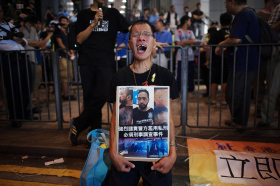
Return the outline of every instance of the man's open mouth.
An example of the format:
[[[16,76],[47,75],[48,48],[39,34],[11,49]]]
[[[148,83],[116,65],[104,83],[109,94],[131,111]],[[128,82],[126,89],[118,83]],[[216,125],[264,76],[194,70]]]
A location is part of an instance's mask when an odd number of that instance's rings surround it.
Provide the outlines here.
[[[140,53],[144,53],[146,51],[147,47],[146,45],[138,45],[137,47],[137,51]]]

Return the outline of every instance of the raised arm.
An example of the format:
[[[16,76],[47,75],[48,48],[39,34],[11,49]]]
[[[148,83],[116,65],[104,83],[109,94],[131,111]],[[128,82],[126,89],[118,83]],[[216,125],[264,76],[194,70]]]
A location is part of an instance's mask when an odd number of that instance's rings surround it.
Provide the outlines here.
[[[77,41],[80,45],[81,44],[87,39],[88,39],[88,38],[92,32],[94,28],[95,27],[96,27],[98,23],[98,19],[103,19],[103,15],[102,10],[98,10],[95,16],[94,20],[84,31],[80,32],[77,36]]]

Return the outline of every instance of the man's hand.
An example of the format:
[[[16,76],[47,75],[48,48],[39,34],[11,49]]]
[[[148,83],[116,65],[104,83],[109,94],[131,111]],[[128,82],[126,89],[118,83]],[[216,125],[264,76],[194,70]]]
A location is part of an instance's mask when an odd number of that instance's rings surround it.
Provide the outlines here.
[[[203,64],[209,69],[210,69],[210,63],[211,62],[207,61]]]
[[[26,14],[22,13],[20,13],[19,17],[24,18],[28,17]]]
[[[220,55],[221,57],[222,53],[222,47],[221,46],[217,46],[215,50],[215,54],[218,55]]]
[[[54,29],[53,28],[49,28],[47,31],[48,34],[51,38],[54,32]]]
[[[14,36],[13,39],[13,40],[19,44],[23,44],[23,42],[26,42],[21,38],[19,38]]]
[[[93,27],[97,25],[98,24],[98,20],[100,19],[103,20],[103,14],[102,10],[99,9],[96,13],[94,20],[94,22],[92,24]]]
[[[168,43],[164,43],[156,42],[156,46],[154,47],[160,48],[158,49],[164,50],[163,46],[169,46],[169,44]]]
[[[157,162],[153,162],[153,167],[152,165],[151,170],[155,170],[163,174],[167,174],[170,171],[174,164],[176,160],[176,155],[170,155],[161,159]]]
[[[110,151],[110,157],[111,161],[116,169],[117,171],[122,172],[130,172],[131,167],[132,168],[135,168],[135,165],[131,163],[122,156],[116,153],[111,153]]]

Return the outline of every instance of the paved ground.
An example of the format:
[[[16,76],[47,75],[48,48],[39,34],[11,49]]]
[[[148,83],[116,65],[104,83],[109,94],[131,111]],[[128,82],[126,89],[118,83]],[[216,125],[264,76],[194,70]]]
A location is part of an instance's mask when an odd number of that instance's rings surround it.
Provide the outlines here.
[[[69,123],[70,116],[78,116],[79,112],[78,101],[72,101],[70,104],[64,100],[63,105],[63,114],[65,122],[63,125],[63,130],[58,130],[58,126],[57,122],[49,122],[56,120],[54,95],[50,94],[48,103],[46,94],[42,88],[40,91],[40,98],[43,111],[40,115],[34,115],[41,118],[42,121],[24,122],[22,127],[18,129],[10,128],[10,121],[0,121],[0,147],[1,159],[0,164],[9,164],[10,160],[6,158],[10,158],[9,154],[17,159],[24,155],[33,156],[37,158],[42,156],[75,159],[79,159],[80,165],[75,169],[81,171],[89,150],[84,147],[86,139],[86,131],[80,134],[78,146],[71,146],[68,141]],[[225,129],[197,128],[186,127],[187,136],[180,138],[182,127],[176,127],[177,138],[179,144],[187,146],[186,137],[191,137],[208,139],[216,135],[215,139],[225,140],[242,141],[269,142],[280,143],[280,134],[276,127],[278,123],[276,114],[274,123],[271,130],[250,130],[240,133],[234,129],[227,127],[223,124],[225,119],[229,119],[229,109],[220,109],[219,105],[210,107],[210,113],[208,110],[207,99],[200,96],[199,99],[200,103],[197,105],[198,97],[189,100],[188,113],[188,125],[193,127],[197,125],[197,118],[199,126],[207,126],[210,120],[210,126],[218,127],[220,125]],[[173,185],[186,185],[188,182],[188,162],[183,162],[188,156],[188,148],[178,147],[178,158],[176,164],[173,169],[173,179],[177,180]],[[178,99],[173,102],[172,108],[173,118],[175,125],[180,125],[181,100]],[[254,105],[252,104],[249,123],[249,127],[254,125]],[[103,122],[108,123],[107,104],[103,109]],[[8,178],[14,175],[11,173],[0,174],[0,179],[6,177]],[[103,124],[102,128],[109,130],[109,124]],[[2,112],[1,118],[5,120],[6,114]],[[199,115],[197,112],[197,107],[199,107]],[[56,178],[49,183],[55,182]],[[74,185],[78,182],[75,179]],[[64,184],[69,184],[66,180]],[[77,96],[77,89],[75,93]],[[109,121],[111,116],[109,115]],[[33,161],[31,159],[27,161]],[[40,160],[40,162],[45,160]]]

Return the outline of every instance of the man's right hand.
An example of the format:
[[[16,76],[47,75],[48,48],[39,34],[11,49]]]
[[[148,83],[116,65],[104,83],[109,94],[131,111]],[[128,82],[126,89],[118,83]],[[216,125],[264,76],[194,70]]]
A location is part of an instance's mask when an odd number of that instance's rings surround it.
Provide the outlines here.
[[[122,156],[114,152],[110,152],[110,157],[111,161],[116,169],[117,171],[122,172],[130,172],[131,168],[135,168],[135,165],[130,162],[127,160]]]
[[[91,25],[94,27],[97,25],[98,25],[98,21],[99,19],[103,20],[103,14],[102,10],[99,9],[96,13],[94,21]]]

